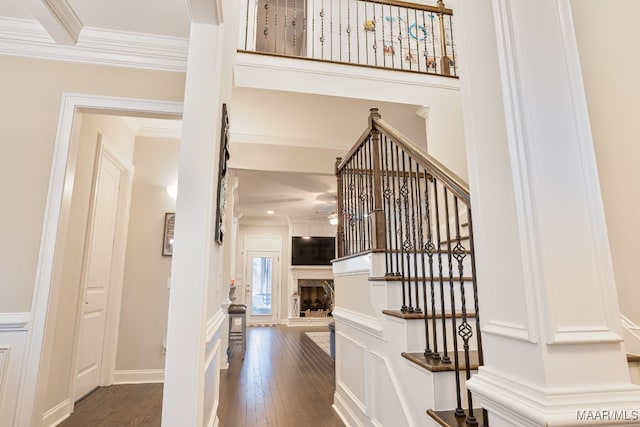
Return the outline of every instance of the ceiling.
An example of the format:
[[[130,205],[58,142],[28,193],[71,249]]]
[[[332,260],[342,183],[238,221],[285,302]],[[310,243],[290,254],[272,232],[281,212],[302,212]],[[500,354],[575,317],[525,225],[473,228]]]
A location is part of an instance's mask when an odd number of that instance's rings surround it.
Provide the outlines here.
[[[43,20],[41,6],[47,4],[54,7],[61,8],[69,6],[85,27],[128,32],[143,33],[175,37],[188,37],[190,21],[189,4],[188,0],[162,0],[161,5],[155,0],[111,0],[107,2],[102,0],[1,0],[0,5],[0,16],[23,19]]]

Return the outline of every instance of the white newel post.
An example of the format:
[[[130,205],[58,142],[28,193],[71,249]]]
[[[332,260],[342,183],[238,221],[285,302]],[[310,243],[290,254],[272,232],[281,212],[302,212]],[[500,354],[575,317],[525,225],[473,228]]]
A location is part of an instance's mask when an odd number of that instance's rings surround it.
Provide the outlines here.
[[[220,122],[214,118],[220,117],[220,63],[217,59],[219,30],[215,25],[192,23],[191,25],[179,167],[179,185],[176,209],[175,238],[170,295],[162,421],[162,426],[202,426],[204,414],[205,354],[207,303],[207,293],[210,265],[210,252],[213,245],[213,229],[215,196],[217,183],[214,175],[217,171],[218,151],[217,132]]]
[[[520,426],[640,425],[640,388],[631,385],[622,340],[619,311],[593,147],[569,0],[477,0],[456,3],[459,54],[462,73],[461,83],[477,257],[477,269],[485,364],[469,382],[476,403],[489,410],[491,427]]]

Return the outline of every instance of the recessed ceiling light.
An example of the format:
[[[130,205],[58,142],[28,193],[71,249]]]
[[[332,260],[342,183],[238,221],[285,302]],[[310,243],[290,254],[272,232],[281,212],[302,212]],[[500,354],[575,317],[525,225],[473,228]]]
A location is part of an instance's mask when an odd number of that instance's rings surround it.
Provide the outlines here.
[[[272,210],[268,210],[267,209],[266,214],[271,215],[273,215],[275,212]]]

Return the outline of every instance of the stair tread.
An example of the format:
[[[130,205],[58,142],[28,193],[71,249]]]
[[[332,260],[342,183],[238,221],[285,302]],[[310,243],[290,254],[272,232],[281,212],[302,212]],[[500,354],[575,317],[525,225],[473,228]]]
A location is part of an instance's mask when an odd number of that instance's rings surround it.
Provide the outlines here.
[[[638,354],[630,353],[626,353],[627,361],[628,362],[640,362],[640,355]]]
[[[441,410],[437,411],[430,409],[426,413],[435,420],[439,424],[444,427],[468,427],[465,417],[456,417],[455,410]],[[474,409],[474,412],[479,412],[474,415],[481,418],[480,413],[482,409]]]
[[[451,363],[442,363],[441,359],[436,359],[429,357],[425,357],[424,353],[412,353],[402,352],[401,355],[406,359],[432,372],[441,372],[454,371],[453,354],[450,352]],[[470,369],[477,370],[479,365],[478,351],[469,351],[470,361]],[[465,370],[466,366],[464,356],[464,352],[458,352],[458,354],[460,365],[460,370]]]
[[[425,313],[405,312],[400,311],[402,310],[388,310],[386,309],[381,311],[383,314],[399,318],[406,319],[425,319]],[[469,311],[467,314],[467,318],[475,318],[475,312]],[[445,312],[444,315],[445,318],[451,318],[452,316],[451,312]],[[439,319],[443,317],[442,313],[436,313],[435,317]],[[456,311],[456,318],[461,318],[462,314]],[[431,313],[429,313],[427,318],[431,319],[435,316]]]

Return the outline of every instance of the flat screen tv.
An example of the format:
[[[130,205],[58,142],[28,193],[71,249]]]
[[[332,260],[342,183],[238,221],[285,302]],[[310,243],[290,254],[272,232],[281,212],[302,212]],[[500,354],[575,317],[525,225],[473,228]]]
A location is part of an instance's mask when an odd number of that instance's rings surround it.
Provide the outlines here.
[[[331,260],[335,259],[335,237],[294,237],[292,239],[292,254],[291,265],[295,266],[306,265],[318,266],[325,265],[331,265]]]

